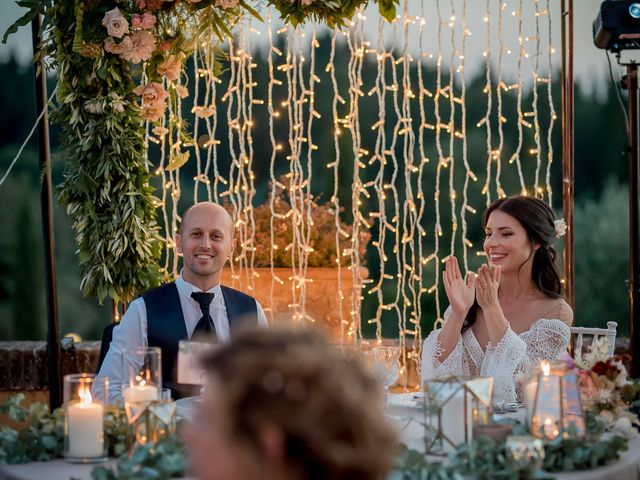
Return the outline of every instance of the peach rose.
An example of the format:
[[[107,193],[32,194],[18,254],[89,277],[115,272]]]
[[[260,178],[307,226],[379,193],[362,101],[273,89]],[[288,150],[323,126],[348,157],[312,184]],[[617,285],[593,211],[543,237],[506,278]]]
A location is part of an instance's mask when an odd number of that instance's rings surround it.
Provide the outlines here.
[[[108,34],[113,37],[122,38],[123,35],[129,33],[129,26],[126,20],[122,15],[117,7],[105,13],[102,21],[102,25],[106,27]]]
[[[163,117],[166,106],[164,103],[153,103],[149,104],[143,104],[141,107],[141,116],[146,120],[151,122],[159,120]]]
[[[168,95],[162,84],[156,82],[152,82],[144,85],[140,85],[134,89],[134,93],[142,97],[141,113],[144,118],[149,121],[155,121],[162,117],[163,114],[166,107],[165,101]]]
[[[163,75],[168,79],[173,81],[178,80],[181,72],[182,66],[182,55],[170,55],[164,62],[159,65],[157,70],[159,74]]]
[[[164,102],[168,95],[168,93],[160,83],[155,82],[151,82],[151,83],[140,85],[134,89],[134,93],[142,97],[143,104],[148,104],[157,102],[164,103]]]
[[[136,64],[151,58],[156,45],[155,37],[148,31],[144,30],[137,31],[134,31],[130,36],[132,43],[132,48],[126,51],[121,54],[122,58]]]
[[[141,29],[146,30],[150,29],[155,25],[156,21],[156,17],[149,12],[144,12],[142,15],[136,14],[133,15],[131,20],[132,24],[131,23],[132,28],[137,29]]]
[[[131,50],[133,47],[133,42],[129,36],[125,36],[120,43],[117,42],[111,37],[106,38],[104,42],[104,48],[107,52],[119,55],[121,55],[125,52]]]

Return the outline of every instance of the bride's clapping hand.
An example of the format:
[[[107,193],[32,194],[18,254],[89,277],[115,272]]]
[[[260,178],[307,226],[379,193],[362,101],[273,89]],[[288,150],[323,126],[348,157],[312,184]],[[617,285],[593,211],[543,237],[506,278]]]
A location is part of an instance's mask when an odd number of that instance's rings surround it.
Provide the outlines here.
[[[449,256],[445,263],[445,269],[443,273],[443,281],[448,299],[453,312],[465,316],[473,304],[475,297],[475,288],[476,278],[474,274],[469,274],[465,282],[459,267],[457,259],[453,256]]]
[[[498,295],[498,291],[500,282],[501,270],[500,266],[494,265],[488,266],[483,263],[478,272],[476,298],[480,307],[484,310],[492,307],[499,306]]]

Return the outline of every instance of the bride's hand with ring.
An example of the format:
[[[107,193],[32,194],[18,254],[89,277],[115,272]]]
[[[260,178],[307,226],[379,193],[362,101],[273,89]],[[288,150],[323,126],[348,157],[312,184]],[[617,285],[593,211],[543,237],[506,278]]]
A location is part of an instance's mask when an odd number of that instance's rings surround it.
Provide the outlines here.
[[[498,295],[501,273],[501,268],[497,265],[493,265],[489,266],[483,263],[478,272],[476,298],[480,307],[484,310],[491,308],[499,307]]]

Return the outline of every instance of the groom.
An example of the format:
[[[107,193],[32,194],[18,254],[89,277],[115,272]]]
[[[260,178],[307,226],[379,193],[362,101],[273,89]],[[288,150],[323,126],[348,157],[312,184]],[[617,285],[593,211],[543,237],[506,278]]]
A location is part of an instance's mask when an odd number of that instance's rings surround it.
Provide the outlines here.
[[[220,285],[221,275],[225,264],[232,254],[235,244],[233,220],[227,211],[219,205],[211,202],[203,202],[192,206],[183,213],[179,230],[175,237],[176,250],[183,258],[183,270],[176,280],[145,293],[130,304],[119,325],[114,328],[112,341],[98,375],[108,377],[110,385],[109,400],[113,401],[120,398],[122,385],[127,381],[122,370],[122,357],[135,348],[148,345],[160,347],[162,352],[162,364],[163,386],[171,389],[175,399],[192,393],[192,389],[178,384],[176,376],[179,341],[202,335],[215,335],[220,342],[227,342],[235,329],[241,325],[267,325],[266,317],[261,306],[254,298],[236,290]]]

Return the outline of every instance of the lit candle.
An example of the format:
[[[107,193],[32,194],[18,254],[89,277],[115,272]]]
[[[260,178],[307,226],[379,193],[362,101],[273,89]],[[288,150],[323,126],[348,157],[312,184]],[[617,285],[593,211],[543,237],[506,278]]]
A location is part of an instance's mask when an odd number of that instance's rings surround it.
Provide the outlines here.
[[[556,425],[560,418],[560,387],[556,376],[550,377],[551,366],[549,361],[544,360],[540,364],[541,375],[540,382],[536,382],[537,390],[534,389],[536,401],[534,414],[531,419],[531,433],[537,436],[543,435],[548,438],[553,439],[560,433]],[[530,388],[528,384],[527,390]]]
[[[158,388],[154,385],[148,385],[143,382],[142,384],[126,387],[123,392],[123,398],[125,402],[132,403],[148,403],[159,399]]]
[[[81,401],[71,404],[67,407],[68,423],[68,428],[69,456],[79,458],[89,458],[102,456],[104,452],[103,421],[103,406],[99,403],[93,403],[89,387],[79,390]]]

